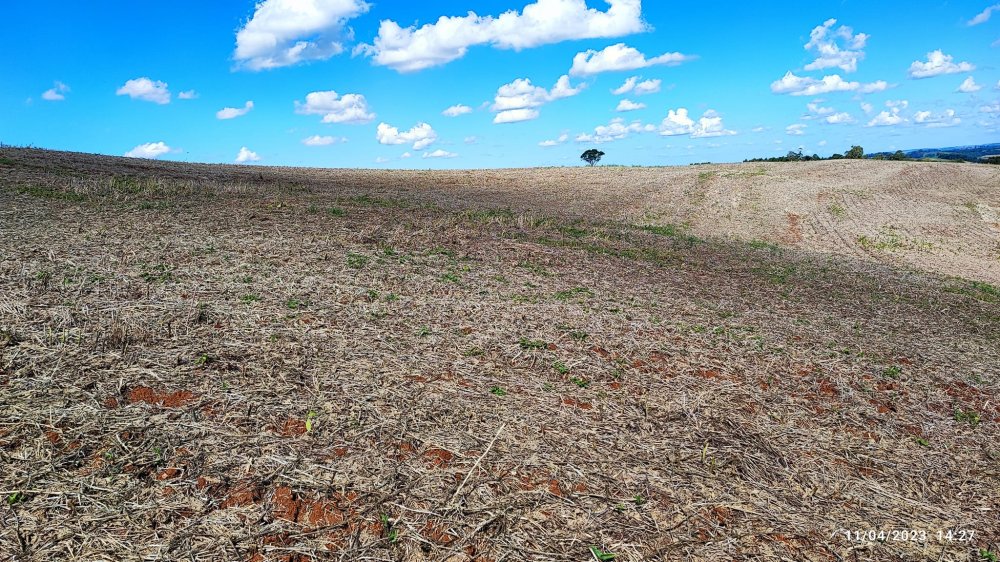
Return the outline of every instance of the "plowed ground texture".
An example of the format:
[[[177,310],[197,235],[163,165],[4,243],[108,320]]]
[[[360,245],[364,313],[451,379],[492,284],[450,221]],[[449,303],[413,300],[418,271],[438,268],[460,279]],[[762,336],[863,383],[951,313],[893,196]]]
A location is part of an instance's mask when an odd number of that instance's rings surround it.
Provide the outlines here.
[[[0,558],[12,560],[452,561],[717,560],[987,560],[1000,551],[1000,293],[996,285],[996,234],[985,218],[998,206],[994,170],[981,165],[864,162],[645,169],[620,168],[413,172],[216,166],[155,162],[23,149],[2,149],[0,161]],[[901,208],[891,234],[872,233],[861,246],[827,201],[817,202],[808,177],[846,192],[846,214],[874,200],[885,214]],[[921,178],[937,175],[969,188],[932,197],[955,212],[939,232],[959,241],[908,259],[924,222]],[[733,199],[730,215],[711,232],[711,202]],[[856,217],[843,221],[864,229],[879,227]],[[870,175],[886,184],[850,182]]]

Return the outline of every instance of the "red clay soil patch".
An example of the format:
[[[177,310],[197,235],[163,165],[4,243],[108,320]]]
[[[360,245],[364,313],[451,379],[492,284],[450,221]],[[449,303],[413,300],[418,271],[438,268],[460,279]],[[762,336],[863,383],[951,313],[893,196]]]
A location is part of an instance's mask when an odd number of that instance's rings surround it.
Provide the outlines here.
[[[832,397],[837,396],[840,394],[836,386],[833,382],[828,379],[820,379],[818,391],[821,396]]]
[[[298,419],[289,419],[284,422],[282,426],[278,431],[279,434],[286,437],[292,437],[304,435],[307,431],[307,427],[305,421]]]
[[[442,545],[448,545],[455,541],[457,537],[448,533],[446,527],[429,520],[426,523],[420,533],[423,537],[432,542]]]
[[[421,455],[429,466],[436,468],[448,468],[453,460],[454,456],[452,453],[446,450],[438,448],[430,448]]]
[[[105,399],[102,404],[109,409],[116,409],[119,405],[118,399],[112,396]]]
[[[50,443],[54,445],[59,443],[61,439],[60,434],[55,431],[50,430],[43,432],[46,439]]]
[[[235,485],[220,504],[220,509],[227,509],[233,507],[243,507],[258,504],[261,499],[261,489],[257,483],[249,481],[245,481]],[[215,492],[217,493],[221,492],[221,487],[215,488],[206,482],[209,493]],[[204,479],[198,479],[200,483]]]
[[[287,486],[280,486],[275,489],[272,500],[272,513],[275,518],[298,523],[310,528],[316,528],[339,525],[343,524],[356,515],[351,505],[358,497],[356,493],[352,492],[345,494],[336,493],[331,499],[320,499],[314,500],[301,498]]]
[[[160,481],[176,478],[183,474],[183,469],[174,467],[169,467],[160,472],[155,478]]]
[[[597,346],[592,346],[589,350],[602,358],[606,360],[613,360],[614,356],[604,348]]]
[[[785,238],[786,242],[794,244],[802,241],[803,237],[801,222],[801,216],[793,213],[787,213],[787,218],[788,226]]]
[[[404,441],[399,444],[398,448],[399,452],[396,456],[397,460],[404,461],[416,456],[417,454],[417,447],[413,444],[409,442]]]
[[[181,407],[194,400],[196,396],[192,392],[184,390],[178,391],[172,393],[162,392],[158,392],[149,387],[139,386],[130,390],[127,396],[127,400],[131,403],[143,402],[152,405],[156,405],[171,408],[176,408]]]
[[[565,496],[558,480],[554,479],[550,479],[548,483],[548,491],[552,494],[559,497]]]
[[[567,397],[562,399],[562,404],[574,407],[585,410],[591,410],[594,406],[590,403],[581,401],[571,397]]]

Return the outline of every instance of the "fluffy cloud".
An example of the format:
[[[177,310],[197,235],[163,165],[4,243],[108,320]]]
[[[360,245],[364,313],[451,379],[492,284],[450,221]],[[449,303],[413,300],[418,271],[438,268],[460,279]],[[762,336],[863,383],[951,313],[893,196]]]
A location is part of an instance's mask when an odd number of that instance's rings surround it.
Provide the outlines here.
[[[858,61],[864,58],[865,54],[862,50],[865,46],[869,36],[863,33],[853,34],[852,28],[844,26],[834,29],[837,19],[828,19],[824,24],[813,29],[810,35],[810,41],[805,45],[805,49],[815,52],[817,58],[811,63],[805,66],[805,70],[820,70],[828,68],[839,68],[846,72],[856,72]]]
[[[539,114],[537,108],[549,102],[576,95],[582,91],[585,86],[572,87],[568,75],[562,75],[550,91],[532,84],[530,79],[517,79],[498,88],[491,110],[497,114],[494,119],[495,124],[520,122],[537,118]]]
[[[829,124],[847,124],[855,122],[851,115],[845,112],[840,112],[827,116],[824,121]]]
[[[861,93],[872,93],[886,90],[890,86],[884,80],[865,84],[855,81],[846,81],[838,75],[825,76],[820,80],[809,77],[799,77],[789,70],[784,77],[771,84],[771,92],[778,94],[788,94],[796,96],[815,96],[834,92],[853,91]]]
[[[965,93],[973,93],[979,91],[983,87],[977,84],[971,75],[964,80],[958,88],[956,92]]]
[[[539,117],[540,115],[539,111],[535,109],[515,109],[513,110],[506,110],[498,113],[494,118],[493,123],[496,124],[501,124],[514,123],[533,120]]]
[[[465,16],[442,16],[434,23],[404,28],[392,20],[381,20],[378,34],[372,44],[360,45],[354,52],[371,57],[375,65],[388,66],[400,72],[410,72],[445,64],[464,56],[470,46],[490,45],[496,48],[518,50],[570,40],[617,37],[645,31],[649,28],[641,17],[641,0],[607,0],[609,7],[605,12],[587,7],[585,0],[538,0],[525,6],[521,12],[510,10],[498,16],[480,16],[470,10]]]
[[[866,102],[862,102],[860,105],[861,109],[867,114],[873,113],[874,107],[872,104]]]
[[[342,37],[350,35],[350,31],[344,32],[345,22],[368,11],[371,5],[361,0],[264,0],[257,3],[253,17],[237,32],[234,58],[240,67],[256,71],[291,65],[312,60],[326,59],[343,51]]]
[[[190,100],[195,99],[199,97],[198,93],[194,90],[183,91],[178,93],[178,99],[185,100]]]
[[[821,101],[815,101],[807,104],[808,116],[807,118],[812,118],[825,116],[834,113],[836,109],[829,107],[823,107],[820,105]]]
[[[638,110],[646,108],[646,104],[642,103],[637,103],[627,99],[622,99],[619,103],[616,109],[617,112],[624,112]]]
[[[804,131],[808,126],[804,124],[793,124],[786,127],[786,134],[794,136],[799,136],[804,135]]]
[[[656,131],[656,127],[652,125],[644,125],[638,121],[626,124],[622,118],[615,118],[607,125],[596,126],[593,134],[579,134],[575,139],[576,142],[599,143],[611,142],[615,140],[623,139],[633,133],[648,132]]]
[[[981,24],[987,22],[990,18],[993,11],[1000,10],[1000,4],[995,4],[988,7],[980,13],[967,22],[967,26],[973,26]]]
[[[638,96],[656,93],[660,91],[662,82],[660,79],[654,79],[638,82],[639,78],[634,76],[629,78],[618,88],[611,92],[615,95],[622,95],[627,93],[631,93]]]
[[[956,116],[956,111],[949,109],[940,114],[935,114],[930,111],[919,111],[914,114],[914,119],[915,123],[924,125],[928,127],[936,127],[934,128],[955,126],[961,123],[961,119]]]
[[[544,147],[550,147],[560,145],[566,142],[569,138],[568,134],[561,134],[557,139],[553,140],[546,140],[538,143],[539,146]]]
[[[661,136],[672,136],[689,134],[693,138],[704,138],[731,135],[736,135],[735,131],[725,129],[721,116],[713,110],[707,110],[697,122],[691,119],[686,108],[680,108],[676,110],[669,110],[667,116],[661,123],[659,130]]]
[[[421,157],[425,159],[436,158],[454,158],[458,156],[458,154],[446,151],[441,149],[438,149],[432,152],[425,152]]]
[[[174,150],[163,142],[156,142],[154,143],[148,143],[139,145],[124,154],[125,157],[138,158],[155,159]]]
[[[243,108],[238,108],[226,107],[216,113],[217,120],[228,120],[243,116],[250,112],[254,106],[254,101],[247,101]]]
[[[380,123],[377,128],[376,137],[380,144],[391,145],[412,144],[413,150],[421,150],[433,144],[437,139],[437,134],[429,124],[421,122],[408,131],[401,132],[395,127],[390,126],[386,123]]]
[[[325,136],[316,135],[305,138],[301,141],[303,145],[310,146],[327,146],[339,142],[346,142],[347,139],[342,137],[338,138],[331,136]]]
[[[364,95],[358,94],[346,94],[340,97],[336,91],[318,91],[307,94],[305,103],[295,101],[296,113],[308,115],[323,115],[322,123],[352,124],[361,124],[371,122],[377,116],[370,112]]]
[[[166,83],[159,81],[153,81],[147,77],[142,77],[129,80],[116,91],[116,95],[127,95],[133,99],[138,99],[159,104],[169,104],[171,96]]]
[[[61,101],[65,100],[65,94],[69,92],[70,88],[65,84],[59,81],[56,81],[53,88],[45,91],[41,96],[43,100],[50,101]]]
[[[587,76],[603,72],[613,71],[632,70],[658,65],[675,66],[693,59],[694,57],[675,52],[661,55],[647,60],[645,55],[633,47],[629,47],[623,43],[618,43],[607,47],[599,52],[592,49],[575,55],[569,74],[576,76]]]
[[[255,162],[260,160],[259,155],[251,150],[244,146],[240,150],[235,160],[236,163]]]
[[[450,107],[443,111],[441,114],[450,117],[455,117],[466,114],[470,113],[474,110],[470,107],[462,104],[458,104]]]
[[[894,107],[889,111],[882,111],[877,115],[866,125],[867,127],[886,126],[892,126],[900,124],[906,121],[906,119],[900,115],[900,107]]]
[[[664,136],[669,136],[691,134],[695,126],[695,122],[689,117],[687,108],[680,108],[676,110],[669,110],[667,116],[662,122],[660,128],[660,134]]]
[[[909,104],[909,100],[888,100],[885,102],[885,106],[890,109],[895,108],[904,109],[908,108]]]
[[[990,104],[979,107],[979,111],[983,113],[994,114],[1000,114],[1000,101],[997,101]]]
[[[966,62],[954,63],[952,55],[945,55],[940,49],[927,53],[927,62],[915,61],[911,64],[908,73],[910,78],[917,79],[932,77],[941,75],[972,71],[976,68],[973,64]]]

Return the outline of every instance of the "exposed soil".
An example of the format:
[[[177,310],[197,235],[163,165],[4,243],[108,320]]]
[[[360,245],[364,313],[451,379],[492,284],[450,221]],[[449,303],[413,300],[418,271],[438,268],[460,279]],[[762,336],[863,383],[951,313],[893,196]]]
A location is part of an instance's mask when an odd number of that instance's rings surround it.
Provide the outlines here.
[[[223,560],[578,561],[595,559],[591,547],[622,560],[983,560],[982,553],[1000,553],[1000,250],[998,169],[990,166],[866,161],[623,169],[619,168],[417,172],[290,169],[182,164],[0,148],[0,517],[0,558],[16,560]],[[899,532],[913,530],[927,537],[902,541]]]

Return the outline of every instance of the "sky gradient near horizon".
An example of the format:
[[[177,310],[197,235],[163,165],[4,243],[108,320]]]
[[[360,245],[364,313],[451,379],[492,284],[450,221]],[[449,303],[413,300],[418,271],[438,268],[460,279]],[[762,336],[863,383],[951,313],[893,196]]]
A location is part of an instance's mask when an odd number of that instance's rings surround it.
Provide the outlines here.
[[[803,3],[655,2],[636,0],[485,0],[473,2],[398,3],[356,0],[221,0],[217,2],[123,3],[99,1],[18,3],[7,6],[0,27],[0,45],[8,55],[0,64],[0,143],[56,149],[184,161],[327,167],[470,168],[577,165],[584,149],[600,148],[608,164],[669,165],[783,155],[792,149],[826,156],[860,143],[868,152],[1000,142],[1000,3],[914,0],[904,5],[843,0]]]

